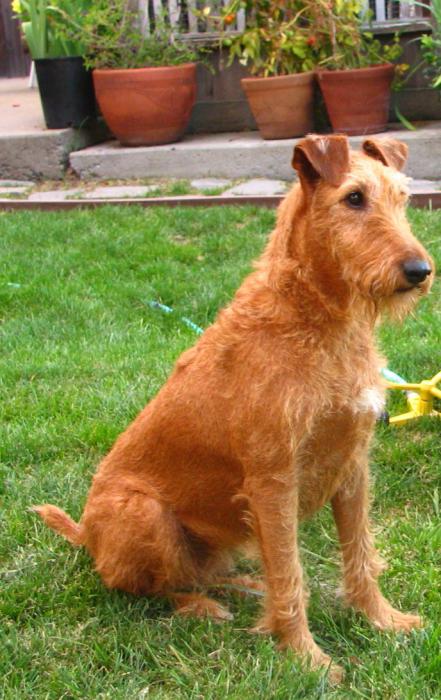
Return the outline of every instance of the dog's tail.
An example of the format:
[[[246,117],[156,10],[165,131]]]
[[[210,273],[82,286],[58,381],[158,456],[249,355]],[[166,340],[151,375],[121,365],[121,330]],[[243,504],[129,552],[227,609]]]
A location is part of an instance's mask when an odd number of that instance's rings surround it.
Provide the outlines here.
[[[51,528],[63,536],[72,544],[76,546],[79,546],[83,544],[82,529],[80,525],[72,520],[64,511],[57,507],[49,504],[38,506],[33,506],[32,510],[38,513],[45,523]]]

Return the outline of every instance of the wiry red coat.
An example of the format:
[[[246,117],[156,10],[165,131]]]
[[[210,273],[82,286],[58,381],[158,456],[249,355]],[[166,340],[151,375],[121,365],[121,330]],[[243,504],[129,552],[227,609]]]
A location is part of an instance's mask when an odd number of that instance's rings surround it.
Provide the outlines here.
[[[406,629],[419,623],[419,618],[395,611],[381,594],[376,581],[380,569],[368,525],[368,447],[377,413],[381,410],[383,394],[379,373],[381,361],[375,345],[374,326],[383,311],[402,317],[429,288],[429,278],[410,285],[403,274],[403,261],[418,259],[433,268],[429,255],[414,238],[405,217],[406,178],[397,171],[405,160],[406,148],[397,142],[368,140],[358,154],[349,151],[346,136],[308,137],[296,146],[293,163],[301,178],[279,208],[277,225],[254,272],[247,277],[233,299],[195,345],[180,357],[168,382],[120,437],[98,468],[79,526],[53,505],[36,508],[49,525],[89,551],[106,585],[139,594],[168,594],[182,611],[226,617],[226,609],[201,594],[178,594],[183,590],[215,580],[229,568],[232,553],[253,538],[257,543],[263,563],[267,596],[261,628],[278,633],[283,644],[309,656],[315,665],[326,665],[331,660],[314,643],[308,628],[296,534],[297,524],[331,499],[343,550],[347,600],[366,613],[378,626]],[[361,192],[362,206],[351,206],[348,195]],[[339,677],[339,668],[332,666],[332,675]]]

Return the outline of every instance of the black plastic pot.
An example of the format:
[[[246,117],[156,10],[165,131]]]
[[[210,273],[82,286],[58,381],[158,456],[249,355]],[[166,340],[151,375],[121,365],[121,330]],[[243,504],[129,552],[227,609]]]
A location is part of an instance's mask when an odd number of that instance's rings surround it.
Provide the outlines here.
[[[96,116],[95,97],[91,72],[85,69],[82,57],[61,57],[55,58],[35,59],[35,65],[41,101],[47,128],[51,129],[83,126],[87,120]]]

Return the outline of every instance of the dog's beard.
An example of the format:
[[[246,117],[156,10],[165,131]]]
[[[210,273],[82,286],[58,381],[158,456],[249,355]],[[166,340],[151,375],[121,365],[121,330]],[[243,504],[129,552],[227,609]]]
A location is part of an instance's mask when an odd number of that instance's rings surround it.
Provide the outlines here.
[[[402,322],[405,317],[411,313],[421,298],[429,292],[431,286],[430,281],[426,281],[416,286],[406,288],[402,280],[395,275],[390,275],[389,279],[385,275],[381,278],[370,275],[361,275],[357,280],[353,280],[353,291],[354,299],[359,295],[368,303],[372,304],[375,316],[385,317],[396,322]]]
[[[417,286],[407,289],[399,288],[393,293],[378,300],[378,307],[381,315],[393,321],[400,322],[404,320],[413,310],[419,301],[427,292],[424,287]]]

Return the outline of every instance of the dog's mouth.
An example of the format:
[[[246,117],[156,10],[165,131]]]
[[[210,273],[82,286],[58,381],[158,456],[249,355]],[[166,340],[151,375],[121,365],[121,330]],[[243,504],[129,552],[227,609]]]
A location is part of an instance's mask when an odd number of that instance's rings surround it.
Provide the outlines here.
[[[404,295],[409,293],[414,292],[418,295],[425,295],[429,291],[430,287],[427,280],[413,285],[401,286],[397,287],[393,293],[393,295],[397,294],[400,295]]]
[[[386,291],[386,290],[382,293],[377,289],[373,294],[371,291],[371,296],[375,298],[381,299],[381,297],[392,299],[398,297],[414,296],[415,297],[422,296],[426,293],[425,284],[415,284],[417,285],[399,286],[390,290]]]
[[[395,290],[394,294],[405,294],[412,291],[417,290],[421,291],[421,288],[419,284],[415,285],[413,285],[405,287],[400,287]]]

